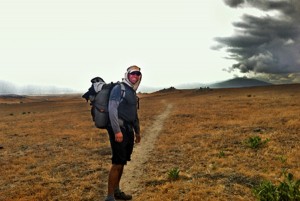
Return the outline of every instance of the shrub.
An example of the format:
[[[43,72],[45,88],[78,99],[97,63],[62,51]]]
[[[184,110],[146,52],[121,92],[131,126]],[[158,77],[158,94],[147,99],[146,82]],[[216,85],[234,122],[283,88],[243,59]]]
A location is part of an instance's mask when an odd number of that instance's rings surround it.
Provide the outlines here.
[[[245,144],[249,147],[253,149],[256,149],[266,144],[269,140],[269,139],[264,140],[264,142],[259,136],[255,136],[253,137],[249,137],[245,142]]]
[[[169,170],[168,174],[168,178],[171,180],[175,180],[179,179],[179,172],[180,172],[179,168],[175,167],[177,168],[171,168],[173,169]]]
[[[224,151],[221,151],[218,153],[218,157],[221,158],[225,157],[225,152]]]
[[[264,181],[257,187],[253,189],[253,192],[258,199],[258,200],[263,201],[300,201],[300,189],[299,191],[300,184],[300,180],[295,181],[292,174],[290,173],[284,173],[284,180],[277,186],[273,184],[269,181]]]
[[[283,182],[280,182],[279,186],[278,187],[278,191],[280,199],[281,200],[287,200],[300,201],[300,189],[299,191],[300,184],[300,180],[294,181],[293,176],[291,173],[289,173],[285,175],[285,178]]]

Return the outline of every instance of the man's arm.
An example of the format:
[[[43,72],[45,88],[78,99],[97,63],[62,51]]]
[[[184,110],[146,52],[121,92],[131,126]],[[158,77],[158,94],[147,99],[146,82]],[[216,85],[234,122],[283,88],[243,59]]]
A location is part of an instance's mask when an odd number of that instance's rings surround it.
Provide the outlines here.
[[[109,100],[109,104],[108,109],[109,113],[109,117],[112,128],[115,134],[116,133],[121,132],[120,127],[118,120],[118,111],[119,101],[113,100]]]
[[[123,138],[123,134],[121,132],[120,126],[118,120],[118,107],[120,103],[121,97],[121,87],[118,85],[112,89],[109,99],[108,107],[110,123],[111,123],[112,129],[115,134],[115,140],[118,142],[122,142]]]
[[[133,126],[135,133],[135,142],[138,143],[139,143],[141,139],[140,131],[140,127],[138,115],[137,113],[137,117],[135,121],[134,122]]]

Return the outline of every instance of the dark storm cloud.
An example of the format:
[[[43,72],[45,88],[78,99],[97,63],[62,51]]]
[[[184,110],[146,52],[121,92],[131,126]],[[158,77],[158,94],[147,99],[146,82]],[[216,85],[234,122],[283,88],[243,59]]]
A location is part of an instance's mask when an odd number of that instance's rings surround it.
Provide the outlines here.
[[[233,25],[236,31],[235,35],[228,37],[219,37],[215,40],[220,44],[218,48],[225,48],[229,54],[229,58],[233,59],[238,62],[228,69],[229,71],[237,69],[243,73],[248,73],[269,74],[269,78],[281,80],[281,76],[285,79],[295,80],[294,77],[300,73],[300,1],[292,0],[283,1],[251,0],[224,0],[225,3],[231,7],[253,7],[263,11],[277,11],[275,15],[266,15],[263,17],[257,17],[247,14],[244,15],[239,22],[234,22]]]
[[[281,11],[286,14],[290,14],[298,12],[297,11],[297,7],[295,7],[296,1],[298,0],[289,0],[283,1],[285,0],[280,1],[260,0],[224,0],[225,4],[226,4],[231,7],[235,8],[236,7],[244,7],[248,6],[257,8],[261,10],[267,11],[272,10],[277,10]]]
[[[243,0],[224,0],[225,4],[226,4],[231,7],[236,7],[245,3],[245,1]]]

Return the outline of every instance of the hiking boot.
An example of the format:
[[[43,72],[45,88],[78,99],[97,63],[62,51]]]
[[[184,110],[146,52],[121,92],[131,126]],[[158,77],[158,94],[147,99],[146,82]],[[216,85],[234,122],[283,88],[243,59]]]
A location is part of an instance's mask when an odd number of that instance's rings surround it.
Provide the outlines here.
[[[132,199],[132,195],[126,194],[123,192],[115,192],[114,195],[115,199],[118,200],[131,200]]]
[[[107,198],[103,201],[117,201],[113,198]]]

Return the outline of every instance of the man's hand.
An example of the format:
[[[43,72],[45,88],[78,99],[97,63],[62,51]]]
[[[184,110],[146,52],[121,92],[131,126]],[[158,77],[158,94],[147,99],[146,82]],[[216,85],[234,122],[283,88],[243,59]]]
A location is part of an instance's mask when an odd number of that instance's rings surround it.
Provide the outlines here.
[[[135,134],[135,142],[138,143],[141,141],[141,137],[140,134]]]
[[[122,132],[119,132],[115,134],[115,141],[118,142],[122,142],[123,140],[123,136]]]

